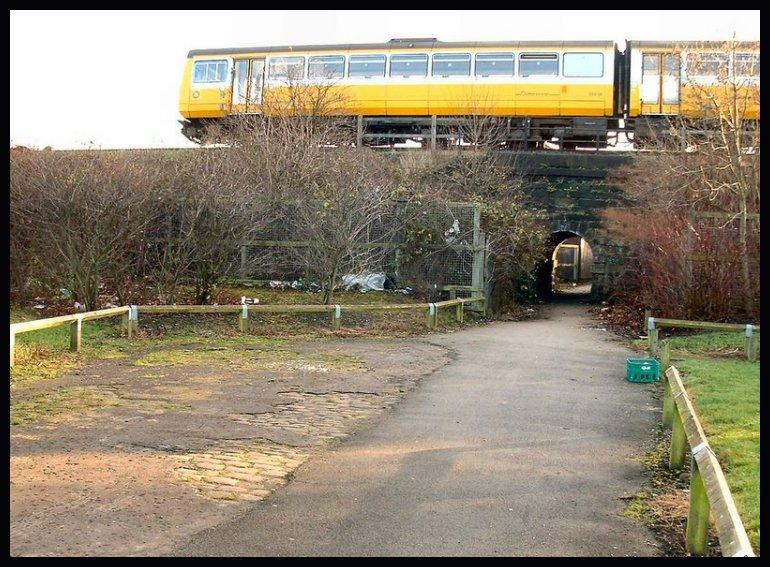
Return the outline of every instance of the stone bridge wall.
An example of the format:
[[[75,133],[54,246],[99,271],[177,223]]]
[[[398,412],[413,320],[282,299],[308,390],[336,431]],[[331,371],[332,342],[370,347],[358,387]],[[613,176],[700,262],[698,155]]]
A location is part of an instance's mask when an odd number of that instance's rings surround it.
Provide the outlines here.
[[[619,188],[605,181],[608,172],[629,162],[630,156],[605,152],[534,152],[525,154],[508,154],[503,158],[508,160],[513,174],[525,175],[526,190],[532,201],[546,211],[552,233],[566,231],[580,235],[590,244],[594,254],[593,281],[592,291],[595,297],[603,296],[613,278],[622,272],[624,264],[625,248],[611,239],[607,233],[603,213],[605,209],[626,204]]]

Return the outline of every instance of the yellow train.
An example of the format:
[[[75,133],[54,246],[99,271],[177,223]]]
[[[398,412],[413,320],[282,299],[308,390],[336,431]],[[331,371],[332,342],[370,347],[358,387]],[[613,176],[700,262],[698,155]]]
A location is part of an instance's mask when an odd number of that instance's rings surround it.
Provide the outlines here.
[[[605,146],[617,132],[625,131],[640,136],[648,135],[674,115],[695,120],[705,114],[701,95],[704,86],[713,91],[725,77],[738,78],[747,94],[743,112],[750,121],[759,119],[759,43],[738,44],[723,52],[725,43],[705,42],[672,43],[628,41],[622,53],[613,41],[453,42],[409,38],[374,44],[293,46],[191,50],[188,55],[180,90],[179,108],[186,137],[202,142],[206,124],[226,117],[249,114],[270,114],[276,108],[275,101],[287,101],[298,88],[323,87],[325,95],[338,102],[333,114],[347,116],[356,123],[358,145],[401,142],[407,139],[462,143],[464,124],[485,116],[502,134],[502,143],[535,145],[555,139],[563,145],[587,143]]]

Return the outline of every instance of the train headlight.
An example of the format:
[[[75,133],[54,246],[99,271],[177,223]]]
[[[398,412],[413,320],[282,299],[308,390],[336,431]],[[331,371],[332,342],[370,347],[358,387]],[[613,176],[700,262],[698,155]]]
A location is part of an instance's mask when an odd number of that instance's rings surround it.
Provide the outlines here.
[[[195,99],[199,98],[199,92],[197,91],[193,91],[192,96]]]

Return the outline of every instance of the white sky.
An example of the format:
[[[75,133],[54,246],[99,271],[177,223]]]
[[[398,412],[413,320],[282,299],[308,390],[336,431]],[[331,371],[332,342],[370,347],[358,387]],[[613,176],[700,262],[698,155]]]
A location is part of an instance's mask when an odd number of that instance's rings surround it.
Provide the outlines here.
[[[715,40],[732,38],[758,41],[760,34],[760,11],[694,11],[232,11],[210,12],[197,11],[99,12],[12,11],[10,15],[10,143],[36,147],[71,148],[92,146],[106,148],[151,147],[181,147],[191,145],[180,133],[177,108],[178,91],[187,51],[194,48],[241,47],[268,45],[383,42],[395,37],[435,37],[443,41],[522,40],[544,39],[567,40],[600,39],[622,42],[625,38],[640,40]]]

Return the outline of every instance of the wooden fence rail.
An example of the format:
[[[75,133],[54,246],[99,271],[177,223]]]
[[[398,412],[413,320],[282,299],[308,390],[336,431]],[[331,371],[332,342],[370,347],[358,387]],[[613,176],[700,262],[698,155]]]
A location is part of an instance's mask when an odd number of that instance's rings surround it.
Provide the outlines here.
[[[196,314],[229,313],[238,314],[238,324],[242,333],[249,330],[249,313],[330,313],[332,330],[339,330],[343,312],[383,312],[427,309],[427,326],[432,329],[438,328],[438,313],[440,308],[455,307],[455,319],[463,322],[465,305],[486,301],[484,297],[460,298],[426,304],[422,303],[379,305],[258,305],[168,305],[125,306],[77,314],[23,322],[10,325],[10,367],[14,365],[15,336],[20,333],[56,327],[69,324],[71,328],[70,350],[77,351],[81,350],[82,322],[123,315],[123,327],[127,332],[129,340],[138,329],[140,312],[146,314],[177,314],[181,313]]]
[[[10,366],[13,367],[14,362],[15,339],[17,334],[57,327],[70,324],[70,351],[80,351],[82,343],[82,325],[83,321],[102,319],[123,315],[123,327],[128,331],[130,337],[132,332],[131,317],[131,308],[126,306],[55,317],[10,324]]]
[[[745,344],[745,351],[747,360],[753,363],[756,359],[758,346],[755,334],[760,332],[760,326],[751,324],[741,324],[721,323],[660,318],[650,316],[650,311],[646,309],[645,316],[645,326],[647,333],[649,350],[654,354],[657,354],[659,350],[659,336],[658,329],[663,327],[672,328],[680,328],[710,330],[716,330],[744,332],[746,337]]]
[[[450,307],[455,307],[455,317],[457,321],[463,321],[465,304],[484,303],[485,297],[474,297],[472,298],[460,298],[426,304],[418,303],[405,304],[373,305],[360,304],[350,305],[230,305],[207,306],[193,305],[168,305],[136,306],[137,317],[132,320],[134,330],[138,329],[138,313],[151,314],[166,314],[185,313],[194,314],[217,313],[238,313],[240,331],[246,332],[249,327],[250,314],[263,313],[330,313],[332,330],[337,330],[341,327],[342,312],[381,312],[418,310],[427,310],[427,326],[432,329],[436,329],[438,325],[438,317],[439,309]]]
[[[694,555],[707,555],[708,549],[709,517],[713,514],[722,555],[733,557],[751,557],[755,555],[733,499],[723,472],[710,446],[676,368],[670,365],[665,372],[663,426],[672,430],[669,452],[669,468],[678,469],[684,466],[686,451],[689,445],[691,454],[690,487],[690,504],[685,536],[687,551]],[[666,342],[661,352],[661,361],[665,367],[670,363],[668,346]]]

